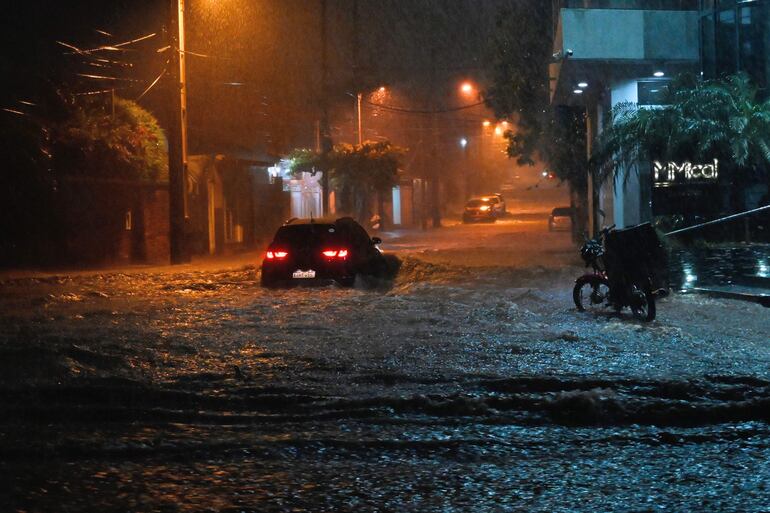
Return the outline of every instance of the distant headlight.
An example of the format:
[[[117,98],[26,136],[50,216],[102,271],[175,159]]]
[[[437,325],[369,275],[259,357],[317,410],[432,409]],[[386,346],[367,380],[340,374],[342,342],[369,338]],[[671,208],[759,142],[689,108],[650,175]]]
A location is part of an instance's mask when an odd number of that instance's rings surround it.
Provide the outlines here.
[[[479,208],[480,211],[489,211],[491,207],[487,205],[484,205]]]

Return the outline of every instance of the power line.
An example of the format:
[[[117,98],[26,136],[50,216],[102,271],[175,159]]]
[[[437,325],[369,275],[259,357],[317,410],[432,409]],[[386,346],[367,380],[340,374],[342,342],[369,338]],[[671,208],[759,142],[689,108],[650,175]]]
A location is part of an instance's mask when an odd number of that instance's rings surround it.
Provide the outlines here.
[[[167,71],[170,60],[167,60],[164,66],[164,68],[161,72],[149,86],[135,99],[138,101],[148,93],[161,79]]]
[[[455,112],[468,109],[482,105],[484,105],[484,101],[464,106],[446,109],[429,110],[417,109],[408,109],[399,107],[389,106],[388,105],[375,103],[364,99],[364,102],[371,106],[385,110],[395,112],[411,114],[435,114]]]

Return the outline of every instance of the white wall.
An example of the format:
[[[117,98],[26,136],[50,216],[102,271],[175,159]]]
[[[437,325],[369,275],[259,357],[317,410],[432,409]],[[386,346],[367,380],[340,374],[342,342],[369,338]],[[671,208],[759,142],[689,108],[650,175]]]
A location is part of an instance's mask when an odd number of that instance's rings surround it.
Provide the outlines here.
[[[289,189],[291,193],[291,216],[297,218],[322,217],[322,202],[320,182],[319,182],[321,173],[318,173],[314,176],[309,173],[302,173],[300,179],[291,179]]]
[[[604,184],[602,191],[602,196],[608,204],[603,210],[609,215],[604,224],[615,224],[618,228],[622,228],[638,224],[641,218],[640,211],[640,187],[639,176],[635,169],[619,169],[614,184],[611,180]],[[611,95],[611,102],[613,107],[622,102],[638,103],[638,96],[637,79],[627,79],[612,83],[610,87]]]

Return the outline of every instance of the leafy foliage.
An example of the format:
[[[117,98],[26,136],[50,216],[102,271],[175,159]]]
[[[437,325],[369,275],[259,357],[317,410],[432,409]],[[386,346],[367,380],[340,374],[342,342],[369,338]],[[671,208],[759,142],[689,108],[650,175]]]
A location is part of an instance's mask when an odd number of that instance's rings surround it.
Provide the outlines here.
[[[676,160],[691,159],[703,161],[718,158],[734,169],[755,170],[768,169],[770,165],[770,100],[758,101],[756,89],[744,73],[723,79],[700,82],[689,76],[679,77],[669,88],[670,105],[664,108],[641,108],[631,103],[618,104],[610,114],[610,122],[601,135],[592,158],[592,166],[601,180],[617,175],[617,169],[652,160]]]
[[[360,219],[366,217],[366,211],[374,194],[386,192],[397,183],[399,162],[406,150],[393,145],[388,141],[365,141],[362,145],[338,144],[327,154],[316,153],[305,149],[294,150],[290,155],[292,173],[309,172],[327,172],[332,184],[338,192],[341,210],[349,212],[355,212]]]
[[[59,171],[66,174],[80,174],[95,177],[150,181],[168,181],[167,143],[165,137],[154,116],[134,102],[116,97],[113,106],[109,105],[109,100],[70,101],[71,116],[55,130],[55,154]]]
[[[487,66],[491,85],[486,94],[486,102],[498,118],[510,118],[515,121],[516,129],[507,131],[504,135],[508,142],[506,151],[509,158],[515,158],[520,165],[533,165],[536,157],[545,160],[554,174],[563,181],[568,181],[578,190],[584,188],[588,166],[585,151],[585,114],[580,110],[565,106],[551,106],[549,98],[548,64],[551,58],[552,40],[550,32],[551,14],[550,6],[536,0],[521,0],[505,7],[499,11],[494,32],[492,36]]]
[[[548,28],[550,21],[550,9],[538,0],[522,0],[500,10],[497,16],[495,30],[491,37],[490,53],[488,59],[488,67],[491,83],[486,95],[486,102],[499,118],[514,116],[518,130],[505,133],[508,143],[507,154],[512,158],[516,158],[519,164],[534,164],[535,153],[543,153],[544,134],[553,119],[548,108],[549,92],[547,66],[552,44]]]

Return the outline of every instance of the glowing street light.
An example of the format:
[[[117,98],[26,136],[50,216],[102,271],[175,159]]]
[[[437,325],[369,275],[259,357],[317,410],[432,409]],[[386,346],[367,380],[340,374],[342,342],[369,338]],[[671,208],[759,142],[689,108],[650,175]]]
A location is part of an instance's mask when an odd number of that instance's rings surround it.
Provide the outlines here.
[[[358,140],[358,144],[361,145],[363,144],[363,138],[362,115],[362,102],[364,93],[358,92],[356,95],[356,108]],[[374,91],[380,96],[383,96],[387,91],[386,86],[381,86]]]
[[[490,126],[491,124],[492,123],[488,120],[484,120],[482,124],[485,128]]]
[[[465,137],[461,138],[459,142],[461,147],[464,149],[468,145],[468,141]]]
[[[471,95],[474,91],[474,87],[471,83],[466,81],[462,83],[460,87],[460,91],[465,95],[467,96]]]

